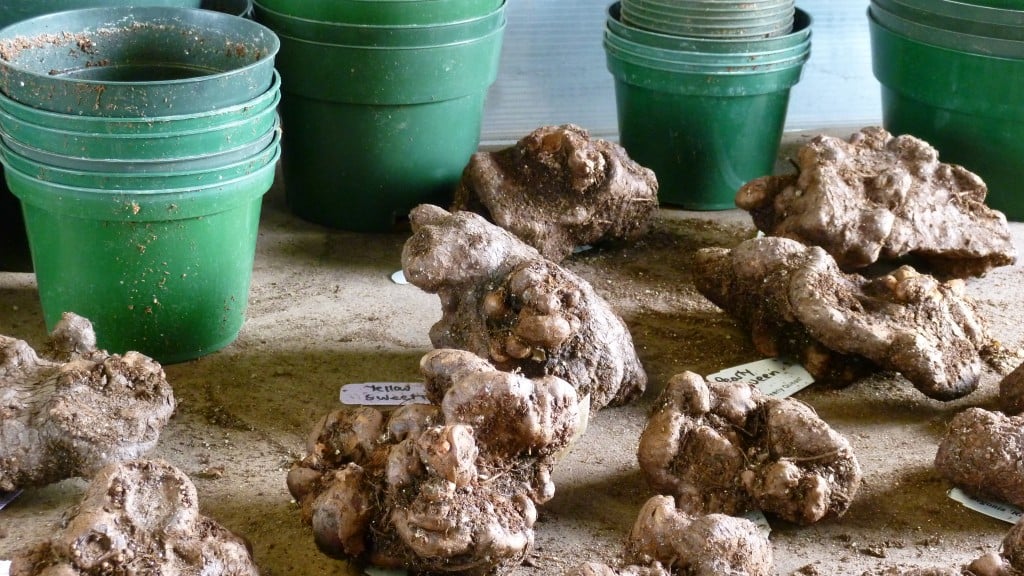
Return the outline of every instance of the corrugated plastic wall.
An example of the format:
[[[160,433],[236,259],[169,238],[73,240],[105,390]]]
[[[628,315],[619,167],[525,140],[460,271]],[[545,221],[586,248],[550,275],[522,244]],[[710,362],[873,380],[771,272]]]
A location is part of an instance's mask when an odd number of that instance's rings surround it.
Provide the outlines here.
[[[534,128],[546,124],[576,123],[590,129],[594,135],[613,138],[617,133],[613,81],[606,68],[602,39],[607,7],[612,0],[509,0],[507,11],[508,22],[498,80],[490,91],[482,131],[484,144],[502,144],[514,141]],[[791,130],[878,124],[881,117],[878,85],[871,73],[866,11],[868,0],[797,0],[797,5],[812,16],[812,54],[800,82],[792,91],[786,127]]]

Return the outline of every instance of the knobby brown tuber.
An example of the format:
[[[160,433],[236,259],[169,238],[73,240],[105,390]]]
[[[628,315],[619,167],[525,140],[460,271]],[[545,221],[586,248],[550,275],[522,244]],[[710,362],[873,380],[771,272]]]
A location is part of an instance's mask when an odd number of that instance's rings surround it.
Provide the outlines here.
[[[922,259],[930,270],[941,277],[979,276],[993,268],[1014,263],[1016,256],[1005,215],[984,205],[987,189],[982,179],[962,167],[938,162],[938,152],[925,141],[906,135],[895,137],[879,127],[868,127],[853,135],[848,141],[825,135],[816,136],[799,149],[795,162],[799,173],[758,178],[745,184],[736,195],[736,205],[750,212],[756,226],[766,234],[785,237],[824,248],[845,271],[855,270],[879,262],[894,262],[910,257]]]
[[[702,294],[750,329],[755,349],[765,356],[788,356],[800,361],[816,379],[845,385],[878,369],[899,372],[928,397],[943,400],[957,399],[977,389],[984,362],[995,362],[1000,346],[987,335],[987,327],[973,300],[967,297],[962,280],[943,282],[905,266],[875,280],[841,272],[834,261],[822,248],[805,246],[796,241],[777,237],[749,239],[731,250],[718,248],[701,250],[696,257],[695,285]]]
[[[1024,413],[1024,364],[1020,364],[1000,381],[999,388],[999,397],[1000,409],[1007,414],[1017,414]]]
[[[134,460],[112,464],[100,470],[92,480],[81,502],[52,540],[15,558],[12,565],[12,576],[88,576],[166,574],[204,574],[224,576],[256,576],[259,572],[252,560],[247,542],[209,518],[201,515],[195,486],[186,475],[166,462]]]
[[[140,457],[153,447],[176,405],[161,365],[136,351],[114,356],[97,349],[92,325],[84,318],[66,313],[51,334],[49,354],[54,360],[40,358],[26,342],[0,335],[0,492],[41,485],[72,477],[89,477],[109,463]]]
[[[404,567],[418,574],[450,574],[477,576],[505,574],[521,563],[533,544],[537,507],[555,495],[550,473],[560,454],[581,434],[587,413],[570,383],[551,375],[536,378],[500,371],[478,356],[464,350],[440,349],[430,352],[420,361],[430,405],[408,405],[386,413],[370,407],[349,407],[332,412],[315,427],[307,443],[308,455],[288,472],[288,489],[301,505],[304,519],[311,524],[317,544],[325,553],[385,568]]]
[[[756,509],[805,526],[823,518],[841,516],[853,501],[861,480],[860,466],[847,440],[819,418],[810,407],[793,398],[781,399],[764,396],[756,388],[741,382],[707,382],[695,373],[685,372],[670,379],[640,438],[638,458],[641,469],[652,488],[660,493],[673,495],[679,508],[690,514],[739,514]]]
[[[1011,416],[974,407],[957,414],[950,423],[937,451],[935,464],[940,473],[954,484],[972,494],[993,498],[1024,508],[1024,428],[1024,416]]]
[[[602,564],[587,563],[569,572],[567,576],[667,576],[674,573],[683,576],[769,576],[774,574],[773,555],[769,539],[749,520],[723,514],[689,514],[676,508],[672,497],[659,495],[649,499],[641,509],[627,539],[625,556],[629,566],[617,570]]]
[[[523,138],[514,146],[494,152],[478,152],[471,157],[457,190],[452,210],[467,210],[479,213],[534,247],[545,257],[558,262],[570,254],[575,247],[613,239],[633,239],[644,233],[658,206],[657,195],[658,184],[653,172],[630,159],[622,147],[606,140],[592,139],[584,128],[570,125],[540,127]]]
[[[545,258],[504,229],[497,227],[471,211],[450,213],[436,206],[421,205],[410,213],[414,234],[405,244],[402,257],[404,273],[410,282],[429,293],[439,294],[443,317],[430,329],[430,338],[435,348],[456,348],[471,351],[506,371],[518,370],[530,378],[551,375],[567,380],[595,410],[612,403],[621,404],[642,394],[647,380],[625,323],[585,280]]]

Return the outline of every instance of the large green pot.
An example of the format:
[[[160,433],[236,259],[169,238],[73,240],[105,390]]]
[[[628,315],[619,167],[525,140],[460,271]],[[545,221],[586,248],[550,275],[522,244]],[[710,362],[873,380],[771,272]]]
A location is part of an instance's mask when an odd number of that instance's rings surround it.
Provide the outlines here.
[[[328,22],[291,16],[258,5],[255,10],[256,19],[279,34],[309,41],[352,46],[391,47],[427,47],[459,43],[476,39],[493,31],[504,24],[505,13],[503,4],[497,8],[480,16],[464,20],[430,25],[375,25]]]
[[[478,39],[458,44],[415,49],[392,49],[322,44],[281,36],[282,48],[278,64],[282,77],[283,174],[288,205],[301,218],[336,228],[359,231],[390,231],[416,204],[448,202],[467,162],[477,148],[484,102],[488,88],[496,79],[504,26]],[[313,69],[334,71],[325,77],[312,73]]]
[[[988,186],[988,205],[1003,212],[1012,220],[1024,220],[1024,199],[1019,190],[1024,173],[1020,160],[1024,155],[1024,109],[1020,104],[1024,99],[1024,60],[1001,58],[938,47],[906,38],[887,29],[869,16],[873,72],[882,87],[883,127],[895,134],[911,134],[932,144],[939,152],[942,161],[961,165],[979,175]]]
[[[273,182],[275,165],[274,161],[242,178],[206,186],[158,191],[109,191],[65,186],[44,182],[7,166],[6,175],[9,186],[22,203],[45,322],[51,330],[64,312],[73,312],[91,319],[96,330],[98,346],[116,353],[137,350],[164,363],[186,361],[215,351],[233,342],[244,322],[262,197]]]
[[[503,4],[505,0],[338,0],[324,1],[302,0],[259,0],[254,3],[257,10],[264,8],[289,16],[325,22],[394,26],[417,25],[432,25],[456,22],[478,17],[491,12]]]
[[[246,19],[211,11],[169,7],[87,8],[45,15],[18,22],[4,29],[0,50],[6,57],[0,60],[0,92],[23,104],[56,112],[111,117],[164,116],[205,112],[246,102],[266,92],[273,83],[274,58],[280,46],[275,34],[264,26]]]
[[[618,58],[614,51],[606,50],[608,67],[614,78],[620,141],[632,158],[655,172],[659,182],[659,199],[662,203],[694,210],[735,209],[734,194],[748,180],[772,173],[785,122],[790,89],[800,79],[803,63],[772,71],[729,74],[710,74],[664,70]]]

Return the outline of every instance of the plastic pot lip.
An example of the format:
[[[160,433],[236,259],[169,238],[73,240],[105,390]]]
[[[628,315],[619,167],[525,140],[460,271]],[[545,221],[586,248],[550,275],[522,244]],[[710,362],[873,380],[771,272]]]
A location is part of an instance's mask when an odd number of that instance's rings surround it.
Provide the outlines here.
[[[449,21],[427,24],[395,24],[397,25],[354,23],[316,20],[309,18],[294,16],[269,8],[258,2],[254,1],[254,5],[258,10],[283,20],[293,20],[303,25],[319,25],[329,28],[349,28],[360,31],[385,33],[427,29],[434,29],[457,28],[478,23],[494,17],[500,12],[504,12],[507,5],[507,0],[501,0],[497,7],[482,15],[455,21]],[[421,2],[425,0],[367,0],[368,3],[389,1],[398,2]]]
[[[756,14],[751,11],[738,10],[735,15],[701,15],[649,7],[645,6],[622,7],[623,11],[629,14],[639,15],[670,20],[677,23],[684,23],[690,25],[719,26],[724,25],[736,25],[740,23],[747,25],[762,25],[790,20],[795,12],[795,7],[791,6],[780,10],[770,10],[763,14]]]
[[[284,34],[278,34],[279,39],[284,42],[292,42],[322,47],[326,49],[341,49],[358,51],[377,52],[400,51],[421,51],[431,49],[438,49],[455,48],[489,40],[494,36],[503,34],[507,23],[504,19],[495,29],[482,36],[445,44],[397,46],[380,46],[352,45],[328,43],[302,39]]]
[[[696,49],[705,48],[712,48],[714,52],[735,52],[732,47],[737,46],[785,44],[793,41],[802,36],[809,38],[811,34],[812,19],[809,13],[799,8],[795,8],[793,30],[789,34],[763,39],[689,38],[638,28],[621,21],[620,1],[616,1],[609,5],[607,12],[607,26],[617,32],[622,29],[639,38],[648,38],[653,41],[649,44],[661,47],[667,45],[677,45],[684,43],[692,46]]]
[[[928,12],[961,20],[983,23],[1024,26],[1024,10],[1018,10],[999,8],[951,0],[897,0],[898,4]]]
[[[11,48],[11,43],[20,37],[19,28],[24,26],[46,24],[46,20],[55,20],[59,22],[70,15],[79,18],[93,17],[101,19],[90,26],[113,26],[115,22],[130,19],[135,23],[150,22],[158,15],[171,18],[185,16],[196,11],[189,8],[161,7],[105,7],[70,10],[42,15],[18,22],[0,30],[4,34],[0,41],[0,49]],[[280,46],[273,31],[256,22],[219,12],[203,10],[207,17],[234,25],[250,27],[252,31],[247,31],[243,36],[250,38],[260,33],[271,39],[268,49],[255,61],[239,67],[191,78],[150,81],[141,82],[76,79],[72,82],[94,86],[123,86],[128,87],[142,84],[148,86],[173,86],[194,83],[199,79],[204,81],[227,77],[258,68],[273,60],[279,50]],[[0,59],[1,64],[21,74],[51,79],[53,75],[33,71],[8,60]],[[30,37],[46,33],[37,29]],[[56,32],[67,31],[58,26]]]
[[[692,2],[684,4],[654,0],[628,0],[627,4],[652,10],[665,11],[674,14],[704,14],[710,16],[720,13],[743,13],[750,14],[779,12],[785,10],[792,10],[795,6],[795,2],[788,0],[753,2],[722,2],[718,3],[700,2]]]
[[[974,35],[917,23],[890,12],[872,4],[868,9],[869,18],[876,24],[901,37],[918,43],[948,50],[957,53],[1007,59],[1011,60],[1024,58],[1024,39],[1017,40]],[[902,30],[892,29],[894,25],[902,28]],[[967,49],[963,46],[971,46],[973,49]]]
[[[85,132],[73,130],[67,130],[39,125],[13,116],[0,107],[0,129],[8,122],[22,125],[24,130],[35,131],[55,137],[62,135],[72,138],[130,143],[136,141],[143,143],[146,141],[184,138],[218,133],[238,129],[243,129],[251,123],[270,115],[276,115],[276,104],[281,100],[279,95],[271,102],[275,105],[265,107],[259,112],[248,117],[223,124],[207,127],[177,131],[149,133],[117,133],[113,134],[96,132]]]
[[[397,20],[404,21],[408,20],[409,9],[426,7],[433,3],[449,4],[441,7],[443,11],[446,7],[450,12],[455,5],[454,13],[459,14],[467,12],[467,3],[469,7],[468,12],[472,14],[478,14],[478,7],[476,3],[467,2],[463,0],[452,0],[424,2],[424,0],[344,0],[339,2],[334,2],[333,11],[324,11],[322,17],[328,20],[342,20],[346,18],[351,18],[351,13],[369,10],[374,14],[368,19],[365,14],[358,16],[352,19],[380,21],[381,17],[379,10],[380,6],[385,6],[390,12],[405,14],[404,18],[397,18]],[[492,1],[479,2],[489,11],[495,6]],[[260,8],[270,8],[277,12],[282,13],[280,9],[268,7],[265,3],[259,3]],[[315,18],[309,11],[303,11],[304,17]],[[299,5],[318,4],[315,2],[300,2]],[[442,16],[440,21],[444,21],[446,17]]]
[[[19,154],[0,140],[0,162],[11,169],[26,173],[25,171],[9,164],[11,157],[15,157],[15,161],[32,166],[34,170],[51,172],[69,178],[90,178],[114,180],[122,179],[157,180],[179,177],[197,178],[240,169],[264,156],[269,156],[259,167],[276,160],[281,152],[273,150],[280,144],[281,132],[277,131],[270,145],[248,157],[219,167],[190,171],[136,173],[126,172],[99,172],[71,169],[42,163]]]
[[[123,124],[132,126],[151,127],[158,124],[176,124],[181,122],[208,119],[214,119],[219,116],[227,116],[248,111],[254,108],[275,107],[280,99],[281,78],[279,73],[274,69],[272,85],[267,91],[249,101],[209,111],[189,114],[158,116],[113,117],[105,116],[90,116],[79,114],[69,114],[33,107],[14,100],[0,93],[0,112],[6,112],[15,118],[41,126],[57,127],[65,125],[69,122],[74,123],[94,124],[108,128],[112,125]],[[41,118],[46,119],[47,124],[40,124],[35,120]]]
[[[139,160],[101,159],[79,157],[57,154],[29,146],[5,134],[0,134],[4,144],[19,154],[37,162],[60,168],[77,169],[94,172],[117,172],[131,174],[160,172],[160,168],[178,166],[199,166],[198,171],[210,166],[217,167],[233,161],[219,162],[226,158],[231,159],[236,157],[243,158],[251,156],[265,149],[274,140],[281,127],[276,125],[263,135],[237,147],[209,154],[169,159]]]
[[[756,23],[750,26],[740,24],[734,25],[724,25],[714,24],[708,25],[684,23],[661,16],[633,15],[624,12],[621,16],[623,22],[639,27],[672,35],[686,36],[699,38],[746,39],[753,39],[767,37],[775,37],[787,34],[792,31],[792,21],[788,19],[778,22],[766,24]]]
[[[995,40],[1009,40],[1020,41],[1024,40],[1024,26],[1001,23],[997,24],[956,18],[904,5],[895,0],[871,0],[870,7],[883,10],[893,17],[898,17],[912,22],[916,25],[930,26],[952,32],[974,36],[981,36]]]
[[[794,56],[810,49],[810,39],[786,48],[756,52],[704,52],[693,50],[674,50],[666,48],[654,47],[632,41],[616,34],[614,30],[606,27],[604,36],[605,42],[610,44],[623,51],[630,52],[639,56],[683,63],[704,64],[703,60],[722,60],[714,64],[729,65],[727,64],[745,65],[763,61],[770,62],[772,57],[790,54]]]
[[[802,66],[810,58],[810,47],[809,42],[806,50],[787,58],[773,61],[758,61],[753,63],[705,64],[663,59],[633,52],[608,43],[607,38],[604,45],[608,56],[636,66],[656,70],[687,75],[715,76],[753,74],[798,66]]]

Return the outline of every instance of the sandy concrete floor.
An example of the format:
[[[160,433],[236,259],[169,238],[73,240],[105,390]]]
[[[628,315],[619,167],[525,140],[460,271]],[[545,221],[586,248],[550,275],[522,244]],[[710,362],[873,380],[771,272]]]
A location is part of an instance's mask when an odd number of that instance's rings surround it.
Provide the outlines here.
[[[359,574],[352,566],[319,554],[284,484],[290,463],[302,454],[305,436],[315,420],[337,406],[339,386],[351,382],[416,380],[418,358],[431,347],[426,332],[441,314],[437,298],[388,279],[400,266],[400,252],[406,233],[364,235],[334,231],[302,222],[287,213],[279,188],[265,199],[247,321],[237,341],[225,350],[191,362],[165,366],[180,405],[152,456],[166,459],[194,477],[203,512],[250,539],[263,575]],[[695,292],[689,273],[693,251],[704,246],[731,246],[755,233],[747,216],[739,211],[700,213],[662,210],[649,235],[638,243],[593,250],[573,257],[567,266],[588,280],[612,303],[628,323],[652,383],[647,394],[635,405],[599,412],[583,439],[556,470],[557,496],[541,510],[534,553],[514,575],[556,575],[585,560],[615,562],[638,508],[651,494],[636,467],[635,448],[653,398],[670,376],[685,369],[707,374],[758,358],[747,337],[733,321]],[[900,377],[882,373],[843,390],[809,388],[797,394],[852,442],[866,475],[862,489],[845,517],[805,528],[772,521],[772,538],[778,574],[860,574],[890,565],[958,565],[997,547],[1009,525],[966,510],[945,496],[950,486],[931,469],[936,446],[949,418],[968,405],[992,406],[1000,374],[986,373],[980,390],[958,402],[942,403],[925,398]],[[0,560],[47,537],[83,491],[83,480],[70,480],[44,488],[29,490],[0,513]],[[1024,332],[1021,267],[1013,265],[968,282],[968,291],[978,300],[996,338],[1012,349],[1020,346]],[[33,275],[0,271],[0,332],[39,345],[46,339]],[[1024,250],[1024,224],[1012,224],[1018,250]]]

